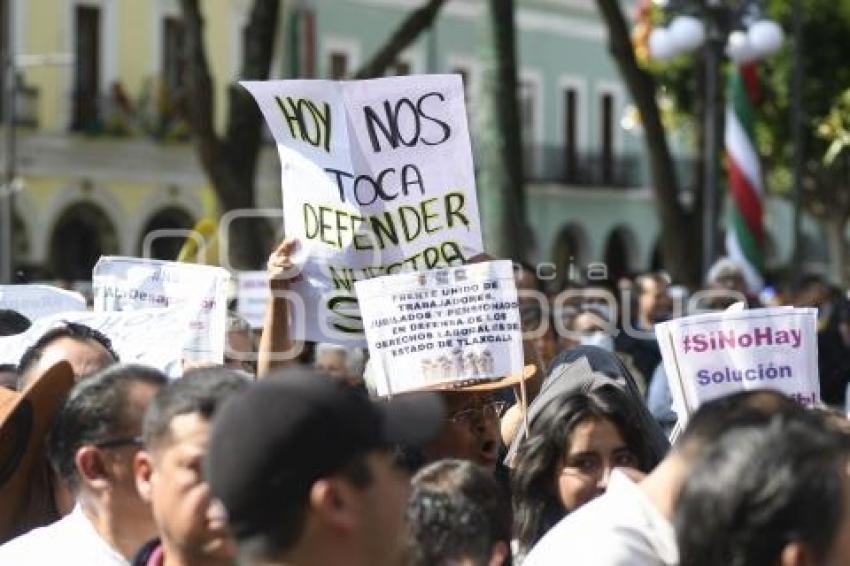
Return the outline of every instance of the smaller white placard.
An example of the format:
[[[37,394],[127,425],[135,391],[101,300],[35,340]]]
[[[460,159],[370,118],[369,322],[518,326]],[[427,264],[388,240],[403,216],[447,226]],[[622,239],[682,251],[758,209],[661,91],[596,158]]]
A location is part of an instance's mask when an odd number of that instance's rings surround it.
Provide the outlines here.
[[[62,322],[73,322],[82,324],[100,331],[109,338],[122,363],[136,363],[152,366],[173,377],[182,375],[183,345],[190,332],[189,323],[194,314],[192,310],[184,307],[173,307],[117,312],[100,312],[76,311],[56,314],[37,320],[25,333],[0,338],[0,364],[18,364],[23,353],[45,333]]]
[[[270,295],[268,275],[266,271],[242,271],[237,274],[237,312],[248,321],[253,329],[263,328],[265,313]]]
[[[0,309],[10,309],[18,312],[32,321],[57,313],[73,311],[86,311],[86,302],[84,297],[79,293],[58,288],[50,285],[34,284],[23,284],[21,285],[0,285]]]
[[[227,284],[230,276],[228,271],[218,267],[131,257],[113,257],[105,256],[100,258],[93,271],[94,312],[124,311],[156,307],[184,306],[194,311],[195,315],[189,323],[190,331],[188,339],[184,343],[184,357],[188,362],[223,364],[225,343]]]
[[[523,373],[522,337],[514,276],[511,261],[495,261],[429,271],[386,276],[357,282],[356,290],[375,373],[377,393],[383,396],[414,390],[461,383],[471,385]]]
[[[774,389],[786,394],[807,406],[820,405],[816,326],[817,310],[809,308],[778,307],[774,308],[719,312],[680,318],[656,325],[655,329],[677,414],[684,421],[704,402],[739,391],[755,389]]]

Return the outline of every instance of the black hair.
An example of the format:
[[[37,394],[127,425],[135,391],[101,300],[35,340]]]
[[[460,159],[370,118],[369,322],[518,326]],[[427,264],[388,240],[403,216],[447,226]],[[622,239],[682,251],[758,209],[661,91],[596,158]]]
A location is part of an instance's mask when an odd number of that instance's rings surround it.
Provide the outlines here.
[[[827,426],[822,417],[815,414],[775,415],[764,426],[745,426],[728,432],[713,443],[695,463],[679,495],[674,516],[681,562],[690,566],[769,566],[777,563],[786,545],[799,542],[807,547],[816,563],[824,563],[845,514],[847,464],[850,459],[850,437]]]
[[[206,420],[211,420],[218,407],[232,394],[243,389],[250,383],[239,371],[221,367],[212,367],[187,371],[182,378],[171,382],[156,394],[145,415],[142,434],[145,446],[148,450],[155,449],[170,436],[171,420],[180,415],[197,413]]]
[[[11,374],[11,378],[6,378],[0,379],[0,387],[1,387],[15,391],[17,390],[17,366],[14,364],[0,364],[0,373]]]
[[[137,437],[141,428],[143,412],[135,409],[130,398],[132,387],[138,384],[147,384],[158,388],[166,385],[167,377],[159,370],[146,366],[131,364],[121,364],[111,366],[77,383],[72,389],[64,405],[60,410],[52,424],[47,443],[48,458],[59,476],[66,481],[71,490],[76,493],[80,487],[75,462],[76,452],[83,446],[125,437]]]
[[[274,505],[274,516],[265,526],[250,533],[236,533],[237,543],[237,563],[251,563],[278,559],[297,544],[303,533],[309,503],[310,489],[303,489],[298,496],[279,501],[270,501],[268,505]],[[339,475],[358,489],[364,489],[373,484],[374,476],[367,461],[367,454],[361,452],[338,471]]]
[[[669,279],[664,274],[657,272],[646,272],[648,273],[643,273],[635,277],[633,281],[635,293],[638,297],[646,292],[647,292],[647,285],[650,281],[656,284],[669,285]]]
[[[469,559],[475,564],[488,564],[495,544],[501,541],[509,548],[511,537],[511,510],[501,488],[491,473],[479,466],[467,461],[457,460],[442,460],[423,468],[412,480],[413,487],[407,510],[409,526],[409,547],[411,555],[410,566],[446,566]]]
[[[544,285],[537,275],[537,271],[532,264],[524,260],[514,260],[514,267],[515,275],[518,276],[522,270],[523,271],[527,272],[532,276],[534,283],[534,289],[537,291],[544,292]]]
[[[29,329],[31,323],[29,319],[17,311],[9,309],[0,309],[0,336],[9,336],[22,333]]]
[[[83,324],[65,321],[61,325],[49,330],[24,352],[18,364],[18,372],[20,379],[24,379],[28,371],[37,364],[46,348],[53,342],[61,338],[70,338],[80,342],[92,340],[100,344],[116,362],[120,361],[117,353],[113,348],[111,341],[106,335],[99,331]]]
[[[511,481],[514,517],[514,536],[518,540],[521,552],[525,554],[550,529],[567,514],[556,492],[555,479],[559,467],[563,465],[563,457],[568,448],[571,434],[580,423],[590,418],[602,418],[613,423],[622,437],[626,446],[637,458],[639,469],[645,472],[650,470],[656,461],[632,403],[626,395],[614,386],[604,385],[590,392],[579,391],[553,399],[530,424],[529,436],[520,443],[511,476]]]
[[[779,392],[770,390],[756,390],[739,392],[704,403],[691,417],[686,428],[678,438],[675,448],[679,452],[686,452],[687,457],[696,457],[712,444],[723,433],[736,428],[762,425],[768,422],[776,414],[797,414],[805,410],[801,405]]]

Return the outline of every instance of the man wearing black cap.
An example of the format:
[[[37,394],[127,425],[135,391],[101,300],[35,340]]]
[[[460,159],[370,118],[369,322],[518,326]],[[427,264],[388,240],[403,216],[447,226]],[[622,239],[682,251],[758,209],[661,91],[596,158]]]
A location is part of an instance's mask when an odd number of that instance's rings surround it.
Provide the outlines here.
[[[405,510],[409,493],[409,478],[394,465],[393,446],[399,443],[421,444],[438,432],[445,414],[439,398],[431,394],[404,395],[383,403],[372,403],[362,395],[311,369],[288,370],[285,376],[273,376],[248,388],[227,402],[215,418],[206,474],[213,494],[223,502],[230,526],[237,543],[239,564],[258,564],[375,566],[401,564],[405,561]]]

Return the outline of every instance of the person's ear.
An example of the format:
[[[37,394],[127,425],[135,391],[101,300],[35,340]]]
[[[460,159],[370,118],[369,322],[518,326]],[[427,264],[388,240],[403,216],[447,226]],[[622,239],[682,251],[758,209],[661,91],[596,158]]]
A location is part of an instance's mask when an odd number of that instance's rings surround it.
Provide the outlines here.
[[[152,487],[151,480],[153,473],[153,463],[151,454],[143,450],[139,450],[134,457],[133,465],[136,487],[141,499],[147,503],[151,502]]]
[[[813,566],[816,562],[813,558],[812,554],[806,545],[800,542],[793,542],[788,544],[784,547],[780,556],[779,566]]]
[[[310,509],[320,522],[333,530],[340,531],[351,531],[355,529],[357,522],[357,502],[353,488],[344,481],[333,478],[325,478],[315,482],[311,488],[309,497]]]
[[[78,449],[75,455],[75,466],[81,482],[86,484],[97,490],[104,490],[108,488],[111,483],[111,479],[108,468],[103,458],[103,453],[96,447],[89,445],[85,445]]]
[[[510,555],[511,554],[509,544],[504,541],[496,541],[492,547],[490,559],[487,566],[502,566],[507,563]]]

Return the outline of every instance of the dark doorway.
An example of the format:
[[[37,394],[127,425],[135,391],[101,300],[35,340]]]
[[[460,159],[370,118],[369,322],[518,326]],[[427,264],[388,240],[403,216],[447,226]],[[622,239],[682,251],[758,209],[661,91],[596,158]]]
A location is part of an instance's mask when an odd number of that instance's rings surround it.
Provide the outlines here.
[[[653,248],[653,252],[651,260],[650,270],[654,272],[659,272],[665,269],[663,250],[661,246],[661,242],[659,240]]]
[[[580,283],[585,260],[586,237],[582,228],[574,223],[561,228],[554,246],[552,260],[556,267],[557,277],[554,290],[560,291],[566,287],[567,283]]]
[[[118,251],[118,242],[115,227],[102,210],[91,203],[80,203],[71,206],[61,215],[53,230],[50,247],[50,262],[54,277],[74,281],[91,280],[92,270],[101,255],[115,255]]]
[[[625,228],[619,227],[612,231],[608,238],[605,249],[605,261],[611,282],[615,283],[624,277],[630,276],[630,251],[631,247],[630,242],[633,238]]]
[[[188,213],[179,208],[171,207],[159,211],[153,215],[143,229],[139,246],[141,256],[148,252],[151,259],[175,260],[186,239],[186,236],[171,236],[155,237],[151,240],[149,251],[145,250],[145,240],[148,235],[157,230],[190,230],[194,225],[195,221]]]

